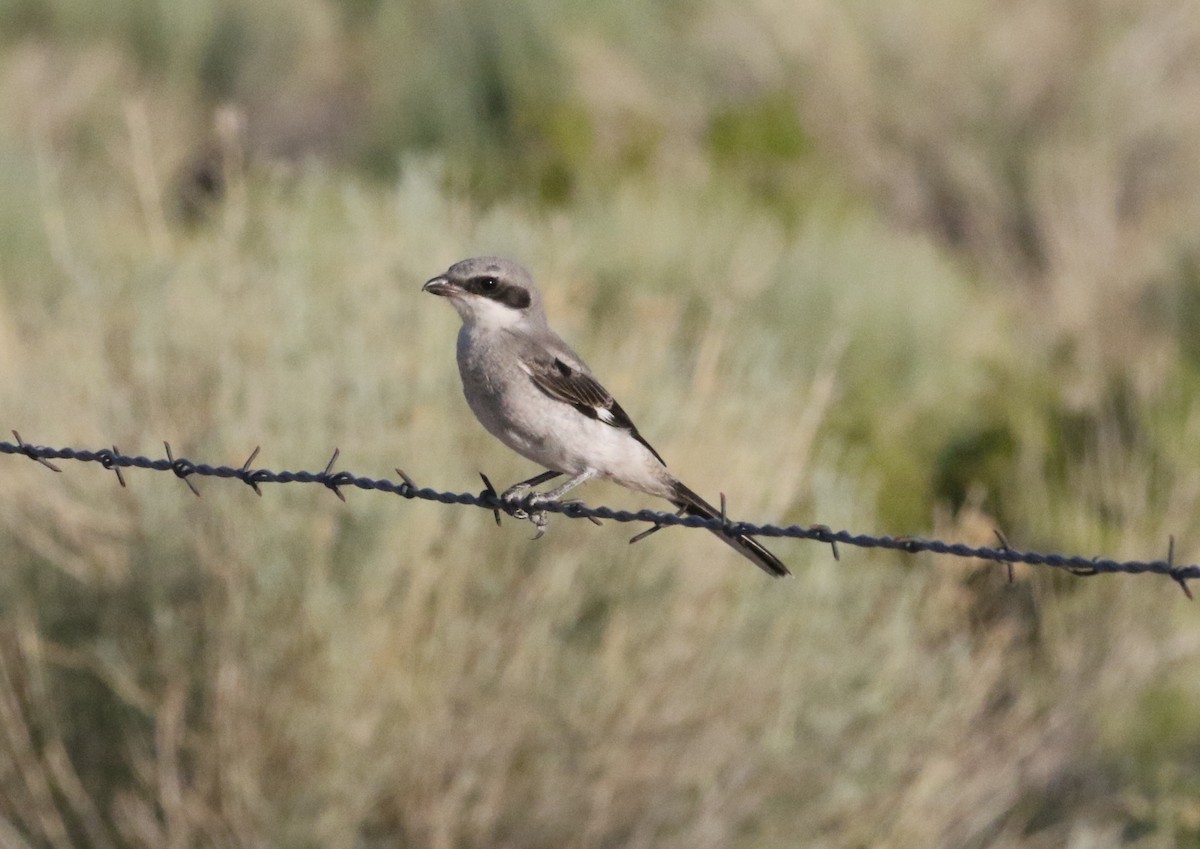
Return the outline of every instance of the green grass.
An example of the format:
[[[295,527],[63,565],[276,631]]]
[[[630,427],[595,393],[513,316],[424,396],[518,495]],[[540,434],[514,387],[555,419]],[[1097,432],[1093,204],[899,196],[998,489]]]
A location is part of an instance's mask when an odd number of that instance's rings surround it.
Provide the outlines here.
[[[187,457],[237,465],[259,444],[264,467],[317,469],[337,445],[342,468],[458,491],[534,472],[482,431],[462,401],[452,355],[458,317],[419,285],[455,259],[495,251],[522,260],[542,281],[550,314],[688,485],[712,497],[724,490],[736,517],[991,543],[998,525],[1017,546],[1143,558],[1162,556],[1173,533],[1179,561],[1199,560],[1190,312],[1196,281],[1194,121],[1195,25],[1150,0],[1102,11],[1081,42],[1073,13],[1043,2],[949,13],[935,4],[667,5],[652,17],[622,3],[558,13],[540,4],[456,4],[444,16],[418,5],[298,3],[296,12],[170,3],[91,7],[0,2],[0,424],[34,441],[156,454],[163,439]],[[1187,846],[1200,844],[1196,611],[1168,581],[1144,577],[1073,578],[1020,567],[1010,588],[1000,568],[928,558],[773,541],[797,578],[772,583],[706,535],[671,529],[630,548],[631,528],[555,519],[545,540],[485,512],[350,491],[345,505],[323,490],[202,480],[200,500],[169,476],[130,472],[125,490],[104,469],[69,466],[62,476],[10,457],[0,466],[0,843],[18,846],[847,847]],[[180,179],[199,162],[216,163],[225,191],[180,213]],[[645,499],[596,483],[582,493],[590,502],[635,507]]]

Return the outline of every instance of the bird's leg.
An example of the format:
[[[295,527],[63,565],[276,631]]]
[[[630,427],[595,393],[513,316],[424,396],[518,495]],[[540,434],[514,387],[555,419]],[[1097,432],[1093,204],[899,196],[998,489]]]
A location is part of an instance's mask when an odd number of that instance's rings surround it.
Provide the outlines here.
[[[564,495],[576,487],[598,476],[600,471],[594,469],[585,469],[584,471],[556,487],[544,493],[538,494],[529,499],[530,508],[535,508],[539,505],[557,501]],[[544,535],[548,519],[545,510],[531,509],[528,517],[537,529],[534,540],[539,539]]]
[[[525,492],[535,486],[560,476],[562,473],[551,470],[547,470],[531,478],[513,485],[504,491],[500,496],[501,500],[511,505],[520,500]],[[518,507],[511,507],[508,512],[517,520],[533,519],[525,509]],[[540,538],[544,524],[544,520],[539,527],[538,535],[534,538]]]
[[[537,494],[531,500],[533,504],[554,502],[573,489],[597,477],[599,473],[597,469],[588,468],[556,487],[543,493]]]
[[[551,470],[547,470],[531,478],[513,485],[504,491],[500,496],[502,501],[512,501],[516,500],[527,490],[560,476],[563,473]]]

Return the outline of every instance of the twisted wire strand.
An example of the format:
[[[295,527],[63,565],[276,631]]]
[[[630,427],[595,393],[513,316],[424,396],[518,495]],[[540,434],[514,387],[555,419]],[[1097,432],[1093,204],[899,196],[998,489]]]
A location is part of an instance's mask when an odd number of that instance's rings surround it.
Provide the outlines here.
[[[858,534],[845,530],[836,531],[826,526],[777,525],[680,515],[647,509],[631,511],[574,502],[538,503],[535,508],[577,519],[609,520],[621,523],[647,522],[657,527],[678,526],[722,531],[728,534],[805,539],[832,545],[836,558],[838,545],[900,551],[912,554],[924,552],[1012,565],[1016,563],[1062,569],[1080,577],[1108,573],[1166,575],[1179,584],[1189,599],[1193,597],[1186,581],[1200,578],[1200,565],[1175,565],[1173,537],[1169,543],[1167,560],[1126,561],[1020,550],[1010,547],[999,533],[1000,547],[976,546],[916,537]],[[121,469],[134,468],[174,473],[199,497],[191,477],[212,477],[241,480],[261,496],[263,484],[321,484],[345,501],[342,489],[381,491],[407,498],[478,507],[496,512],[530,511],[532,494],[512,501],[503,501],[490,485],[479,494],[445,491],[419,487],[402,469],[396,469],[401,481],[358,476],[346,471],[333,471],[340,452],[336,450],[323,471],[279,471],[251,467],[259,452],[257,447],[242,466],[212,465],[174,456],[169,443],[164,443],[167,457],[159,459],[121,453],[116,447],[93,450],[27,444],[14,430],[15,442],[0,441],[0,454],[25,456],[56,472],[62,471],[51,460],[68,460],[98,464],[115,472],[121,486],[127,485]]]

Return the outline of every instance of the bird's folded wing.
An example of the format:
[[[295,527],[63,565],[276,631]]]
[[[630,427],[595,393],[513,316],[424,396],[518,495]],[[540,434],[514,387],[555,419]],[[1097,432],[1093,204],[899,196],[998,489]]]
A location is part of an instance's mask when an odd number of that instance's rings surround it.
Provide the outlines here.
[[[630,418],[611,394],[591,375],[567,363],[563,358],[547,354],[547,356],[522,359],[521,367],[540,390],[550,397],[568,404],[587,416],[614,427],[626,430],[661,462],[665,464],[661,457],[640,434]]]

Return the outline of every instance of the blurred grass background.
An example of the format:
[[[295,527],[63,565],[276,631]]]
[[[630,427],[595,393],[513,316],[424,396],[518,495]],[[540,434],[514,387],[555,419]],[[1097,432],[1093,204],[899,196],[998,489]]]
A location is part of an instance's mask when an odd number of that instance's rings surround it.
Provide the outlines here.
[[[259,443],[268,468],[316,468],[339,445],[344,469],[382,477],[400,464],[422,484],[462,490],[534,473],[481,431],[461,399],[452,353],[458,318],[418,286],[455,259],[494,251],[522,260],[543,283],[554,324],[584,354],[681,477],[703,493],[728,492],[737,517],[989,542],[996,526],[1021,547],[1152,559],[1176,534],[1178,560],[1200,560],[1200,404],[1200,14],[1183,0],[796,0],[625,2],[303,0],[0,0],[0,423],[33,441],[154,453],[163,438],[188,457],[237,464]],[[172,479],[131,473],[127,491],[99,468],[53,475],[11,458],[0,466],[0,844],[5,847],[1200,847],[1200,619],[1176,588],[1161,579],[1067,577],[952,562],[775,542],[797,579],[771,583],[705,535],[672,530],[629,548],[626,529],[557,520],[545,541],[481,512],[351,493],[345,506],[321,492],[205,484],[198,500]],[[637,496],[597,483],[587,500],[635,507]]]

